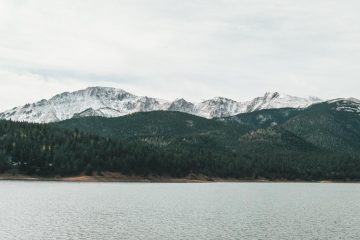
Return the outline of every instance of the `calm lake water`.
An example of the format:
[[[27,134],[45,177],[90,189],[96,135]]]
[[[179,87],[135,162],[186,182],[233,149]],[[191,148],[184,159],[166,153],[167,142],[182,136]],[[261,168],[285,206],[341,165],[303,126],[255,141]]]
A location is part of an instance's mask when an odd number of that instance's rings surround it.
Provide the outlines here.
[[[221,239],[302,239],[360,239],[360,184],[275,183],[226,183],[182,184],[132,183],[78,183],[1,181],[0,186],[0,239],[4,240],[81,239],[157,239]]]

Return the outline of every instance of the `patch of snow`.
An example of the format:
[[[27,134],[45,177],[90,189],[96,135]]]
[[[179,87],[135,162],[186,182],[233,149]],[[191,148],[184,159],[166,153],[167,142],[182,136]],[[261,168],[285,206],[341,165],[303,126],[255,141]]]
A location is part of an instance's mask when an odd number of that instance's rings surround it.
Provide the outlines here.
[[[359,100],[355,98],[340,98],[332,100],[326,102],[330,104],[335,104],[336,107],[334,108],[338,111],[343,111],[347,112],[360,113],[360,100]]]

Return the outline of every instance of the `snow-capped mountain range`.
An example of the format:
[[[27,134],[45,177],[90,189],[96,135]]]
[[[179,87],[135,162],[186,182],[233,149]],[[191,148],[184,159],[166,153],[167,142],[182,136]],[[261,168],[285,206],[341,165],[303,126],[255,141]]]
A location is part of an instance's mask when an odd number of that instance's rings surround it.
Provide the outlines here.
[[[222,97],[218,97],[198,103],[189,102],[184,99],[178,99],[171,101],[148,97],[137,96],[120,89],[104,87],[91,87],[86,89],[73,92],[66,92],[55,96],[48,100],[42,100],[38,102],[14,108],[10,110],[0,113],[0,119],[40,123],[46,123],[60,121],[76,117],[98,116],[109,117],[117,117],[137,112],[144,112],[160,110],[167,111],[179,111],[207,118],[221,117],[225,117],[263,109],[280,108],[304,108],[315,103],[321,102],[321,99],[314,97],[309,97],[305,98],[286,95],[275,92],[266,94],[249,101],[239,102]]]

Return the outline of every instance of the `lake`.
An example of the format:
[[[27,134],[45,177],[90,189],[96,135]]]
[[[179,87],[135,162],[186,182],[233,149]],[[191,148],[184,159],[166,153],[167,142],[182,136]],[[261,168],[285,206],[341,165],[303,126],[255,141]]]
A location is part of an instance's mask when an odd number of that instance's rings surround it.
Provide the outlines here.
[[[202,183],[198,184],[154,183],[79,183],[0,181],[0,239],[5,240],[82,239],[86,240],[91,239],[157,239],[265,239],[360,239],[360,184],[282,183]]]

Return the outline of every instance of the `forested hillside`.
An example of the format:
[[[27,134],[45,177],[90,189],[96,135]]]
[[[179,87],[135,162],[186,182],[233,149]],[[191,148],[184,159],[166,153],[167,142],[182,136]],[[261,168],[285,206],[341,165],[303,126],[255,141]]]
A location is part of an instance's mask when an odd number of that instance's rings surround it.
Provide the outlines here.
[[[0,172],[38,176],[70,176],[84,174],[101,174],[105,171],[119,172],[126,175],[149,176],[184,177],[191,175],[205,175],[211,177],[251,179],[263,178],[272,179],[286,179],[319,180],[323,179],[342,180],[360,180],[360,137],[359,133],[360,119],[358,112],[350,111],[346,103],[322,103],[303,110],[289,109],[281,109],[267,110],[244,114],[229,118],[211,120],[179,112],[155,112],[139,113],[117,118],[94,117],[73,119],[51,124],[35,124],[0,121]],[[347,111],[341,111],[344,106]]]

